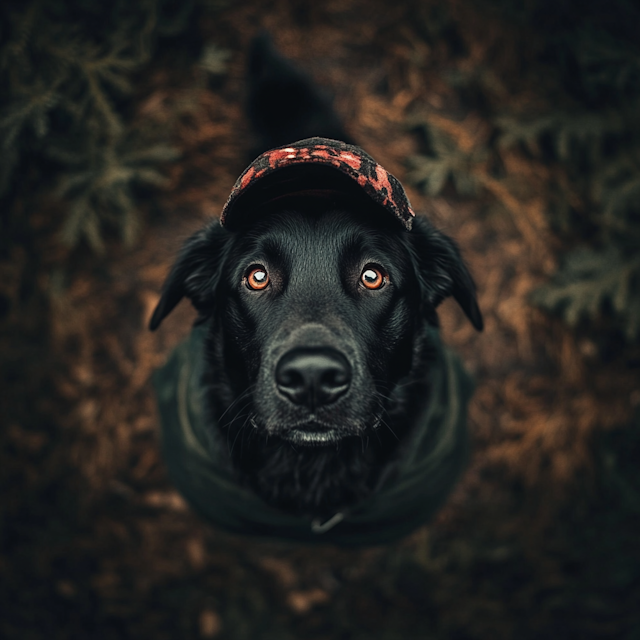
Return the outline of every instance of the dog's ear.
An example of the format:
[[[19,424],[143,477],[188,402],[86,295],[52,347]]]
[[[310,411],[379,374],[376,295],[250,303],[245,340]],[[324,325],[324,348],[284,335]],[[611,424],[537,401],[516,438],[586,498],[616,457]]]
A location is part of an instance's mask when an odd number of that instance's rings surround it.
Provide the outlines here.
[[[413,230],[409,234],[412,241],[412,257],[424,304],[426,304],[425,312],[431,315],[430,320],[436,323],[435,309],[446,297],[453,296],[477,331],[483,330],[483,318],[477,303],[475,284],[466,266],[454,241],[431,225],[425,217],[415,218]]]
[[[215,220],[193,235],[186,241],[163,286],[162,295],[154,311],[149,324],[150,330],[155,331],[167,315],[173,310],[183,297],[188,297],[199,313],[198,323],[210,316],[213,309],[214,293],[220,277],[221,269],[229,243],[230,233]]]

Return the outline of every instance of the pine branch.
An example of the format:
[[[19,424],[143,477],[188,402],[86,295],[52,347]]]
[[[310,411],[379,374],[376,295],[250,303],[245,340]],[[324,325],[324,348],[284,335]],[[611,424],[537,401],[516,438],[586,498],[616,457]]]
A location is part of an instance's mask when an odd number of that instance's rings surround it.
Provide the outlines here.
[[[129,133],[110,141],[105,148],[75,155],[64,152],[56,155],[61,160],[65,160],[70,168],[61,176],[56,194],[70,202],[69,216],[63,227],[62,240],[72,247],[84,237],[97,252],[102,252],[101,230],[106,225],[117,229],[126,245],[131,246],[138,234],[139,220],[134,195],[135,188],[144,185],[160,187],[166,184],[166,179],[158,169],[156,165],[172,161],[178,157],[176,150],[169,146],[160,144],[150,145]],[[87,167],[86,160],[88,155],[90,160]]]
[[[479,148],[466,152],[459,148],[453,138],[433,124],[422,122],[421,126],[429,141],[429,155],[419,155],[410,157],[407,162],[408,166],[407,181],[420,187],[427,195],[438,196],[450,181],[460,197],[472,197],[478,195],[482,185],[472,171],[475,165],[485,160],[488,154],[485,149]]]
[[[213,75],[217,75],[225,73],[227,71],[228,61],[231,56],[231,52],[219,47],[214,43],[208,43],[205,47],[200,60],[199,65],[205,71]]]
[[[532,297],[533,302],[551,311],[559,313],[569,325],[575,326],[582,320],[592,321],[608,311],[619,318],[619,324],[630,340],[640,337],[640,257],[623,258],[613,247],[600,252],[587,248],[581,248],[567,255],[563,265],[551,282],[537,290]]]

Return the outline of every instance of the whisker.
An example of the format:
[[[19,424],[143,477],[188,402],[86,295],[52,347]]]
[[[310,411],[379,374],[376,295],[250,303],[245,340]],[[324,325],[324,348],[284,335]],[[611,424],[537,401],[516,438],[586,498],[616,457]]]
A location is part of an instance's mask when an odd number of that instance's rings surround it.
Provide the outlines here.
[[[236,414],[230,422],[225,426],[225,430],[227,435],[227,446],[230,453],[232,452],[236,441],[239,434],[243,429],[246,425],[247,421],[252,414],[252,412],[244,413],[244,411],[250,403],[248,402],[241,407],[240,412]],[[234,441],[229,449],[229,441],[231,434],[233,430],[233,426],[236,422],[245,417],[245,421],[236,434]]]
[[[233,443],[229,452],[230,456],[233,452],[233,450],[238,439],[238,438],[246,426],[247,425],[250,414],[247,414],[247,416],[241,427],[238,430],[234,439]]]
[[[221,415],[217,421],[221,424],[224,417],[233,407],[237,405],[237,403],[244,399],[252,392],[256,385],[251,385],[236,398],[227,408]]]
[[[362,434],[360,434],[360,436],[362,451],[363,455],[365,452],[366,447],[367,445],[368,447],[368,436],[366,436],[366,444],[365,446],[365,436]]]
[[[395,432],[382,416],[380,416],[380,422],[385,426],[386,426],[396,439],[397,440],[399,441],[400,439]]]

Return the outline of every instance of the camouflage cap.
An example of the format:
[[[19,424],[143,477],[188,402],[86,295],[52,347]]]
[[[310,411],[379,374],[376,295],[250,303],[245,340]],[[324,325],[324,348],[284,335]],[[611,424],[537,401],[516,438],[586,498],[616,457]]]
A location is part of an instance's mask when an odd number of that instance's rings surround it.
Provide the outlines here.
[[[400,182],[359,147],[327,138],[313,137],[265,152],[250,164],[237,180],[222,211],[220,221],[223,226],[231,227],[230,216],[235,221],[235,212],[239,200],[244,199],[249,192],[256,194],[256,185],[270,184],[273,196],[273,186],[281,181],[299,192],[304,189],[307,193],[320,192],[324,189],[336,191],[335,181],[327,180],[327,176],[339,172],[349,179],[339,184],[364,193],[372,200],[393,215],[407,230],[411,229],[415,214]],[[327,167],[330,171],[305,171],[312,166],[318,168]]]

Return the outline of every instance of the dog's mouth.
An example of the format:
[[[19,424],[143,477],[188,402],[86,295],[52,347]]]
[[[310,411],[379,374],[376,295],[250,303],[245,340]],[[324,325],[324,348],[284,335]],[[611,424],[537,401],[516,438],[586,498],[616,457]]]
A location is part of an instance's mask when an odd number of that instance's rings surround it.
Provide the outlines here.
[[[283,431],[279,434],[281,438],[295,445],[304,446],[326,446],[335,444],[348,434],[342,429],[320,423],[313,421],[289,428]]]
[[[293,444],[305,446],[322,446],[334,444],[340,441],[344,436],[355,435],[342,428],[312,420],[277,429],[270,432],[273,435]],[[261,429],[260,425],[256,422],[255,418],[251,418],[250,422],[254,429]]]
[[[315,421],[309,421],[282,430],[278,434],[279,437],[286,441],[298,446],[315,447],[337,445],[343,438],[361,435],[362,430],[361,428],[356,431]],[[380,419],[377,417],[372,426],[375,429],[380,423]]]

